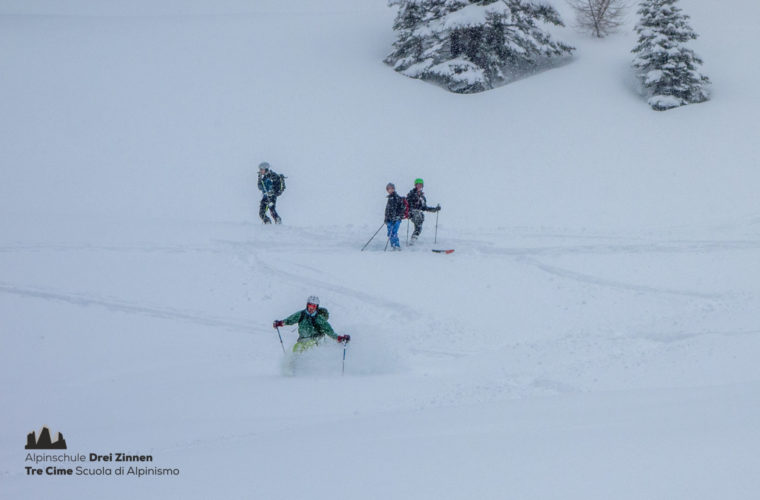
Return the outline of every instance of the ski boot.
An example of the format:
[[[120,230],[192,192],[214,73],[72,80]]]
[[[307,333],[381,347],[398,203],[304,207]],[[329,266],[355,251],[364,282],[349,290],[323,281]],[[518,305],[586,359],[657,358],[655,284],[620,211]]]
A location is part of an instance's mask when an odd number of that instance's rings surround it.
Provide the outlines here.
[[[275,216],[274,222],[275,220],[275,224],[281,224],[282,222],[280,217],[278,215],[276,218]]]
[[[272,221],[271,220],[268,216],[264,216],[263,218],[262,216],[262,220],[264,224],[271,224]]]

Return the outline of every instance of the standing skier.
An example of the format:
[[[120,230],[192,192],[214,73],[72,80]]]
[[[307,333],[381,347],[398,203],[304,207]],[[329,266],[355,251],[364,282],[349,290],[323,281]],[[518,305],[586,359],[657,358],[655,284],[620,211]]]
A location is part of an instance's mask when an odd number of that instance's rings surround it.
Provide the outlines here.
[[[293,348],[294,353],[302,352],[316,346],[327,336],[331,337],[339,342],[348,342],[350,339],[350,335],[339,336],[334,331],[328,322],[329,316],[327,309],[319,307],[319,298],[315,296],[310,296],[307,300],[306,308],[291,315],[283,320],[275,320],[272,327],[276,328],[287,325],[298,324],[299,337]]]
[[[268,208],[276,224],[280,224],[281,220],[276,211],[276,200],[284,188],[284,181],[280,175],[271,170],[268,162],[263,162],[259,164],[258,183],[258,189],[263,192],[259,210],[259,216],[265,224],[271,224],[271,219],[265,214]]]
[[[441,209],[440,205],[428,208],[426,198],[423,192],[424,183],[422,178],[418,178],[414,181],[415,186],[407,195],[406,199],[409,205],[410,213],[410,218],[415,227],[411,239],[410,245],[414,244],[421,233],[424,220],[424,212],[437,212]]]
[[[384,221],[387,227],[387,232],[392,251],[401,251],[398,235],[398,230],[402,220],[406,215],[407,205],[404,199],[397,194],[393,183],[388,183],[386,187],[388,194],[387,199],[388,199],[385,210],[385,217]]]

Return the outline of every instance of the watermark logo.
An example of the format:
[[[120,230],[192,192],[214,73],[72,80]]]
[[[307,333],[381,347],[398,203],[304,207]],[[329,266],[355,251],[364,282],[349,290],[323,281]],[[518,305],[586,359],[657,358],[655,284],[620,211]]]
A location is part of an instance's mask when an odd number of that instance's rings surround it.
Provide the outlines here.
[[[35,450],[56,449],[63,450],[67,449],[66,441],[65,440],[60,432],[57,433],[56,440],[52,442],[50,430],[44,425],[38,436],[37,437],[35,431],[30,432],[27,436],[27,443],[24,449],[31,450]]]
[[[180,475],[180,469],[176,467],[167,467],[154,464],[154,458],[153,454],[135,453],[109,450],[85,453],[81,451],[67,451],[67,444],[61,432],[55,433],[55,442],[48,426],[43,426],[39,433],[33,431],[27,434],[26,450],[39,450],[26,452],[24,469],[26,476],[34,477],[57,476],[70,476],[91,477],[108,476],[123,477],[176,476]]]

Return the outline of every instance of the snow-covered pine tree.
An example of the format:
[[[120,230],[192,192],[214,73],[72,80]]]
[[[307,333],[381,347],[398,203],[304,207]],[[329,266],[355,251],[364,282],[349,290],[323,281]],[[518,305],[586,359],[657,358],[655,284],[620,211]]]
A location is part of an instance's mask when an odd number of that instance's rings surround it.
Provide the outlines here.
[[[490,89],[507,78],[505,71],[525,71],[536,65],[540,60],[568,54],[575,49],[553,39],[537,23],[542,22],[563,26],[557,11],[542,0],[389,0],[391,5],[398,4],[399,10],[394,26],[398,37],[393,51],[385,60],[397,71],[411,77],[438,82],[454,92],[469,93]]]
[[[688,104],[703,102],[709,98],[708,89],[709,79],[697,70],[703,61],[685,44],[698,37],[687,22],[689,18],[677,5],[677,0],[643,0],[638,11],[640,19],[635,29],[639,36],[638,44],[632,52],[636,55],[633,64],[649,96],[648,102],[653,109],[661,111]]]
[[[422,54],[424,37],[419,29],[422,25],[426,11],[422,0],[389,0],[389,6],[398,5],[399,9],[393,27],[397,35],[397,39],[393,46],[393,52],[387,56],[385,62],[397,68],[401,67],[408,68],[421,58]]]

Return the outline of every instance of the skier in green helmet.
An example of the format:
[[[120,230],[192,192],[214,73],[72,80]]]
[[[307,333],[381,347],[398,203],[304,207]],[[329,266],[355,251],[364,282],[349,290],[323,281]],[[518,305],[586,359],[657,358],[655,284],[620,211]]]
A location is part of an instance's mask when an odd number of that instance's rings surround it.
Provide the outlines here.
[[[423,192],[424,182],[422,178],[417,178],[414,182],[415,186],[406,196],[410,211],[410,218],[415,227],[411,238],[410,245],[414,244],[421,233],[424,220],[424,212],[437,212],[441,210],[440,204],[435,207],[431,207],[427,206],[427,201]]]
[[[319,298],[315,296],[310,296],[307,300],[306,308],[293,314],[282,320],[275,320],[272,327],[276,328],[287,325],[291,325],[298,324],[299,337],[293,348],[294,353],[302,352],[317,346],[327,335],[341,343],[350,341],[350,335],[345,335],[341,336],[336,334],[328,321],[329,315],[327,309],[319,307]]]

